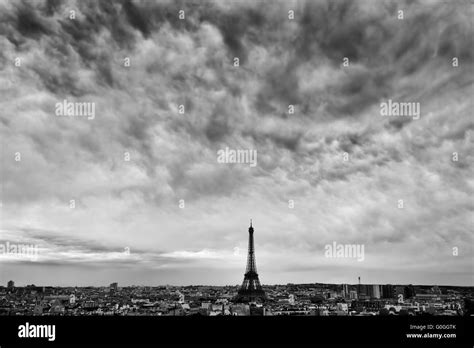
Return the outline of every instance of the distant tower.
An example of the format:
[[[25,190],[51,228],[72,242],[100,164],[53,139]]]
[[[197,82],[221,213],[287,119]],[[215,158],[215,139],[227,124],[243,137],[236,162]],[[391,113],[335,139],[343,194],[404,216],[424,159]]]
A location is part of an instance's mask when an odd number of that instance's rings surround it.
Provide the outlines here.
[[[357,295],[359,299],[360,297],[360,293],[361,289],[359,288],[361,288],[360,275],[358,278],[358,282]]]
[[[266,297],[265,293],[262,288],[259,280],[256,265],[254,243],[252,221],[250,221],[249,233],[248,254],[246,271],[244,276],[244,280],[236,298],[236,302],[244,302],[265,301]]]

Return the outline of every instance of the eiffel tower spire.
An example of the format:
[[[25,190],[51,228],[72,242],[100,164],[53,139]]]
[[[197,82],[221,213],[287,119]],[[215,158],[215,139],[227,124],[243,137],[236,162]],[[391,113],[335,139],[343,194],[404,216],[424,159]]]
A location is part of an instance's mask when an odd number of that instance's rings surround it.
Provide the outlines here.
[[[248,230],[249,234],[248,250],[247,265],[246,270],[241,288],[238,292],[236,299],[239,302],[265,301],[266,297],[265,293],[262,288],[259,280],[256,265],[255,253],[254,244],[254,229],[252,225],[252,220],[250,220],[250,226]]]

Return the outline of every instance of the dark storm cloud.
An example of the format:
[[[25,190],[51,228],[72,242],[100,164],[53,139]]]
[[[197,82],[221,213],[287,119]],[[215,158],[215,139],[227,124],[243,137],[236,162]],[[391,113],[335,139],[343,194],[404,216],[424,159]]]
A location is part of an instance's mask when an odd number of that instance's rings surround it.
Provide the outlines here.
[[[34,9],[33,9],[27,5],[20,8],[17,13],[16,24],[19,33],[27,37],[38,38],[42,35],[50,34],[50,30],[48,28],[48,23],[38,16]]]
[[[136,6],[134,4],[131,0],[125,0],[123,6],[123,10],[129,22],[132,26],[140,31],[146,38],[150,35],[151,31],[150,26],[149,19],[147,16],[147,11]]]
[[[243,41],[247,39],[252,42],[257,39],[267,19],[264,13],[264,6],[256,9],[252,8],[240,8],[232,9],[228,12],[210,10],[209,13],[203,14],[201,20],[208,21],[219,28],[231,57],[239,57],[242,64],[247,63],[248,49]]]
[[[306,95],[299,90],[299,79],[294,75],[299,65],[316,59],[334,66],[340,66],[344,57],[349,58],[352,65],[357,64],[366,68],[357,70],[348,69],[349,73],[329,88],[331,96],[327,110],[335,117],[358,114],[380,99],[394,93],[393,78],[412,74],[425,66],[431,57],[449,60],[455,55],[468,58],[472,56],[473,49],[466,34],[469,30],[465,21],[448,24],[449,19],[460,15],[456,6],[447,4],[433,7],[431,14],[424,11],[424,5],[407,3],[403,6],[396,7],[392,2],[371,3],[367,1],[355,2],[349,1],[309,2],[296,15],[299,20],[299,33],[295,42],[288,46],[289,51],[294,50],[294,56],[289,62],[268,72],[266,88],[261,91],[257,106],[259,111],[267,113],[274,111],[270,106],[268,99],[283,100],[288,104],[302,104],[305,108],[313,103],[309,99],[314,99],[314,94]],[[397,8],[402,8],[406,14],[401,29],[397,14]],[[375,8],[377,11],[368,11],[367,8]]]
[[[55,94],[62,94],[66,95],[69,94],[73,96],[79,97],[84,95],[88,92],[86,89],[82,88],[76,84],[77,78],[73,71],[65,70],[52,71],[44,68],[40,66],[35,66],[33,69],[40,79],[46,89]]]

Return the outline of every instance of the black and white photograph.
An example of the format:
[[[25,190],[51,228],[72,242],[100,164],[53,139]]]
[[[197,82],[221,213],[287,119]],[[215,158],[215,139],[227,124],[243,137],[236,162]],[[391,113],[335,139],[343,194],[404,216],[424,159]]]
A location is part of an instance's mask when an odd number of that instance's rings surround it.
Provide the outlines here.
[[[118,344],[190,343],[211,345],[244,342],[238,335],[253,326],[251,336],[256,344],[290,343],[450,345],[473,344],[474,288],[474,0],[0,0],[0,347],[85,343]],[[90,336],[72,337],[75,331],[90,332]],[[127,336],[127,327],[135,330],[135,341]],[[187,335],[170,333],[178,325]]]

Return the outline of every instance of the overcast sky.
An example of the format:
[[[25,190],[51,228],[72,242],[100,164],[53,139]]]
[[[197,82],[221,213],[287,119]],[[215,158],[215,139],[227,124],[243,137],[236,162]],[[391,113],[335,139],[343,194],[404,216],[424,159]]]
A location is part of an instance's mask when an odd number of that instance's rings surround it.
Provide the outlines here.
[[[263,284],[324,282],[329,283],[361,283],[473,284],[473,222],[474,160],[472,2],[403,1],[218,1],[214,2],[100,1],[0,1],[0,126],[2,142],[2,198],[0,243],[38,245],[37,261],[10,254],[0,255],[0,284],[13,279],[19,285],[107,285],[116,280],[120,285],[199,284],[240,284],[245,272],[249,219],[253,218],[258,273]],[[380,104],[386,100],[420,103],[420,118],[381,116]],[[217,151],[224,148],[257,150],[257,165],[217,163]],[[325,245],[334,243],[364,245],[365,260],[325,258]],[[95,118],[56,116],[55,104],[63,101],[95,103]],[[180,9],[185,10],[185,20],[177,18]],[[184,115],[177,111],[180,104],[186,106]],[[130,67],[123,66],[125,57],[130,57]],[[294,10],[294,20],[288,19],[288,10]],[[233,66],[234,57],[239,57],[240,67]],[[295,109],[294,115],[287,112],[290,103]],[[124,161],[124,152],[130,153],[130,161]],[[68,18],[73,9],[77,18]],[[18,151],[22,161],[14,161]]]

